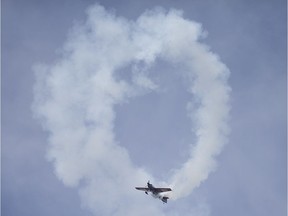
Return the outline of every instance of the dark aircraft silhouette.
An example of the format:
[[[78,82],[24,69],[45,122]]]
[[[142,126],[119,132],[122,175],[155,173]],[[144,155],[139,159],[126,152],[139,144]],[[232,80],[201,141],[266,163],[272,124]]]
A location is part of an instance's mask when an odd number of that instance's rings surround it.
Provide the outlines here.
[[[146,195],[147,193],[147,196],[150,191],[152,195],[152,196],[156,198],[159,198],[163,203],[167,203],[167,201],[169,198],[170,197],[160,195],[160,193],[172,191],[172,189],[170,188],[158,188],[154,187],[151,183],[150,185],[150,181],[147,182],[147,187],[134,187],[138,190],[144,191]]]

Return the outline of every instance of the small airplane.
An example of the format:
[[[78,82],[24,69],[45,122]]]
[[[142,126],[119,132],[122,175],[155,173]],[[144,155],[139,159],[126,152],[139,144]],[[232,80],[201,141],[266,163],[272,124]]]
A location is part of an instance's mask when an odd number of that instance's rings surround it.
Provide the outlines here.
[[[161,200],[162,200],[163,203],[167,203],[167,201],[169,198],[170,197],[163,195],[165,196],[160,195],[160,193],[172,191],[172,189],[170,188],[157,188],[153,186],[150,182],[149,180],[147,183],[147,187],[134,187],[138,190],[144,191],[146,195],[147,194],[148,196],[148,192],[151,192],[153,197],[158,198]]]

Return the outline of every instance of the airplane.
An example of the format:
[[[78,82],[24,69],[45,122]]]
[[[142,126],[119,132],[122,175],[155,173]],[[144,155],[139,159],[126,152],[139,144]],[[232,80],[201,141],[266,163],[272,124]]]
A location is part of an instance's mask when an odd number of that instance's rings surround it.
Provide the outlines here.
[[[167,203],[167,201],[169,198],[170,197],[163,195],[165,196],[160,195],[160,193],[171,191],[173,190],[170,188],[157,188],[153,186],[150,182],[149,180],[147,183],[147,187],[134,187],[138,190],[144,191],[146,195],[147,193],[147,196],[149,192],[151,192],[153,197],[158,198],[161,200],[162,200],[163,203]]]

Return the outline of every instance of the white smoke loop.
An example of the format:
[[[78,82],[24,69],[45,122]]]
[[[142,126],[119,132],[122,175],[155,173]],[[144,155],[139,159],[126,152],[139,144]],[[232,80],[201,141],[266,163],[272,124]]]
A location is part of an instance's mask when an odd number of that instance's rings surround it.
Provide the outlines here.
[[[150,204],[143,209],[143,202],[148,202],[130,190],[131,185],[141,184],[144,179],[156,180],[142,168],[134,166],[127,150],[116,142],[114,133],[115,105],[122,103],[145,92],[152,91],[158,87],[146,74],[137,69],[137,64],[144,64],[147,69],[159,59],[175,64],[181,64],[188,69],[186,75],[190,81],[189,91],[198,103],[188,102],[187,110],[195,123],[193,130],[197,137],[197,142],[191,150],[190,156],[180,169],[175,170],[174,174],[167,183],[173,187],[173,199],[177,199],[188,195],[208,177],[209,173],[215,169],[216,163],[214,157],[219,154],[223,146],[227,141],[228,128],[227,123],[229,112],[229,96],[230,88],[227,83],[229,75],[229,70],[210,49],[199,41],[204,34],[200,24],[184,19],[180,11],[172,10],[168,12],[158,9],[147,11],[134,22],[114,15],[97,4],[87,10],[88,18],[84,25],[79,25],[74,28],[67,41],[63,50],[63,57],[51,66],[40,65],[34,68],[37,73],[37,82],[35,86],[35,98],[33,106],[34,112],[41,121],[45,129],[50,132],[48,157],[54,164],[56,174],[66,186],[79,187],[83,205],[102,215],[165,215],[162,210]],[[121,79],[116,72],[128,66],[132,66],[132,81]]]

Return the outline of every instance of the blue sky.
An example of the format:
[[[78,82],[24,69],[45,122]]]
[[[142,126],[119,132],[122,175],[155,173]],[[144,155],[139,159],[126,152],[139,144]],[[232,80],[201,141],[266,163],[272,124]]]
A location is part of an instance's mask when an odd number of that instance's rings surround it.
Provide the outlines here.
[[[149,16],[156,35],[161,33],[154,20],[156,14],[165,14],[162,21],[164,26],[171,8],[183,11],[183,15],[172,14],[169,18],[190,21],[187,25],[197,29],[194,22],[201,23],[204,34],[191,49],[196,51],[200,43],[210,47],[209,52],[204,52],[206,64],[197,59],[193,60],[190,67],[211,65],[212,71],[223,63],[230,70],[230,76],[226,77],[220,72],[228,81],[218,85],[231,87],[229,121],[207,122],[219,135],[219,144],[214,147],[222,153],[216,153],[217,169],[203,168],[187,182],[188,194],[176,200],[169,200],[167,205],[135,191],[133,187],[144,185],[149,177],[160,183],[164,182],[171,183],[176,170],[190,158],[190,150],[198,143],[195,129],[201,121],[196,115],[191,120],[187,111],[187,101],[196,107],[191,110],[197,112],[197,92],[190,93],[186,90],[191,84],[189,78],[183,79],[188,70],[181,63],[189,65],[191,60],[175,63],[187,55],[183,52],[176,56],[178,49],[165,45],[166,52],[158,54],[156,38],[151,35],[150,42],[143,46],[142,34],[134,30],[136,45],[144,51],[138,55],[138,64],[125,64],[131,58],[129,48],[134,49],[121,38],[122,30],[114,46],[109,45],[107,38],[114,42],[114,32],[95,39],[97,44],[103,44],[103,51],[91,52],[99,62],[109,59],[111,66],[125,65],[117,70],[116,78],[126,80],[129,87],[116,84],[107,78],[105,72],[96,80],[97,86],[113,86],[107,90],[113,95],[112,100],[87,85],[82,71],[90,72],[81,66],[79,74],[75,73],[80,79],[75,82],[65,73],[69,79],[60,80],[61,88],[55,89],[55,105],[42,112],[42,120],[35,118],[35,95],[40,95],[44,102],[50,101],[39,92],[43,85],[35,90],[36,78],[35,72],[39,71],[39,65],[50,73],[67,70],[64,61],[72,62],[67,53],[75,51],[74,64],[89,63],[89,46],[81,52],[82,44],[76,44],[77,33],[71,34],[73,26],[83,26],[87,18],[87,9],[94,5],[95,1],[3,1],[2,2],[2,201],[2,215],[121,215],[145,210],[143,214],[184,215],[285,215],[287,206],[286,123],[286,70],[287,26],[285,1],[230,1],[226,0],[210,1],[97,1],[106,8],[104,15],[114,14],[117,26],[137,26],[136,21],[144,12],[159,6],[163,9]],[[89,113],[85,124],[89,138],[86,145],[81,145],[82,141],[73,128],[82,120],[77,108]],[[178,27],[179,31],[164,35],[163,39],[176,40],[176,46],[187,40],[178,40],[175,36],[198,35]],[[218,117],[223,103],[217,101],[206,109],[208,114]],[[106,148],[92,145],[96,141],[111,143],[111,155],[105,153]],[[200,98],[209,98],[214,89],[209,85]],[[95,124],[100,124],[103,133],[88,133]],[[218,127],[224,127],[227,122],[230,132],[229,136],[218,131]],[[67,106],[73,106],[73,113],[58,113]],[[206,154],[208,150],[202,153],[200,159],[208,157],[205,164],[212,162]],[[211,63],[211,52],[219,57],[218,61]],[[95,110],[103,108],[103,122]],[[94,20],[106,20],[94,11]],[[77,87],[85,92],[87,87],[88,92],[78,95]],[[197,176],[200,183],[190,186]],[[160,57],[149,62],[152,54]],[[209,175],[207,179],[202,176],[205,169]],[[189,46],[178,50],[190,52]],[[77,149],[83,152],[84,158],[77,154]],[[133,198],[134,209],[128,205]],[[105,165],[107,170],[93,162]],[[143,33],[148,31],[143,23]],[[114,192],[104,191],[110,187]],[[224,141],[223,137],[228,137],[228,142]],[[92,107],[91,113],[86,107]],[[115,110],[110,112],[111,105]]]

